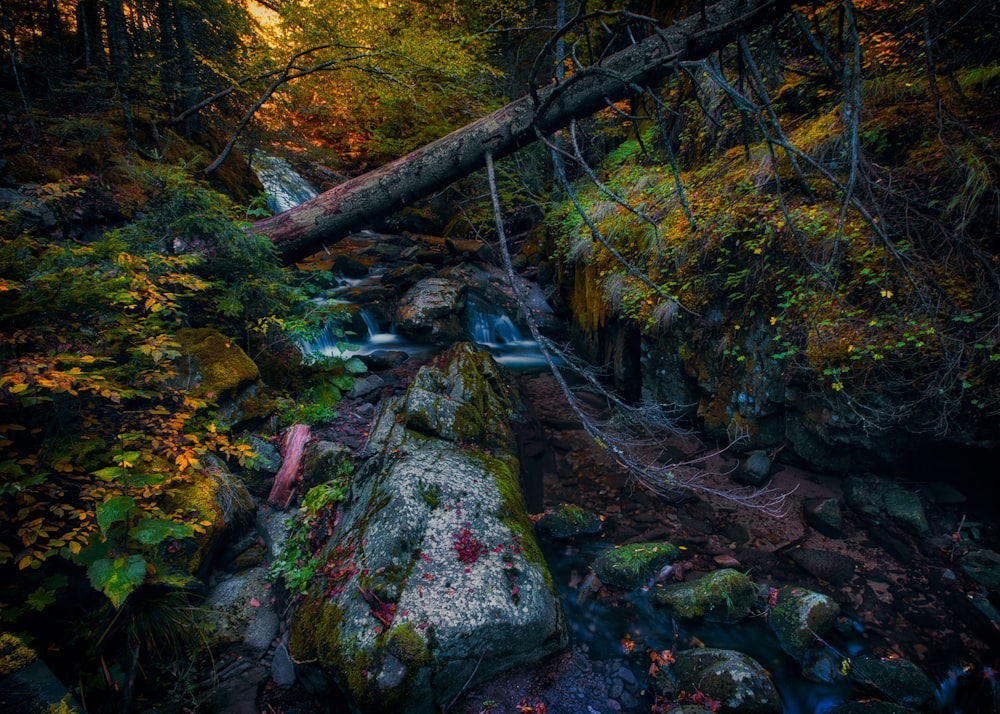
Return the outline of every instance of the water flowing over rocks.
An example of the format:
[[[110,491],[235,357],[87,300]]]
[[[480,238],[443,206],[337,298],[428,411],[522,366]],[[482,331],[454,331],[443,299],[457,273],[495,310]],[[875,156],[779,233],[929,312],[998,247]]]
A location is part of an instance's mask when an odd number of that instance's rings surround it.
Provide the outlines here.
[[[307,669],[322,669],[322,676],[307,675],[310,681],[330,681],[347,694],[353,710],[361,712],[425,712],[444,708],[468,686],[512,667],[533,662],[566,646],[565,622],[544,561],[534,539],[519,488],[516,449],[509,423],[517,406],[491,357],[466,343],[458,343],[432,365],[422,368],[402,398],[384,401],[363,453],[369,454],[352,479],[351,493],[323,556],[329,564],[292,615],[289,653]]]

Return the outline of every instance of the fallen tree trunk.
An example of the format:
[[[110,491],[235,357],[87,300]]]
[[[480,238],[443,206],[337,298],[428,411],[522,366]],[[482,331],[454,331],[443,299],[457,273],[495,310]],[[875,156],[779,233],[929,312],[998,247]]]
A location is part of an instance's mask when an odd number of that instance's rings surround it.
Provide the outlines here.
[[[294,424],[286,434],[283,461],[275,478],[267,500],[283,509],[287,509],[295,493],[296,482],[301,470],[301,464],[306,445],[309,440],[311,431],[308,424]]]
[[[676,70],[676,62],[702,59],[739,36],[778,17],[791,6],[790,0],[722,0],[698,15],[691,16],[563,80],[521,98],[476,121],[375,170],[348,180],[288,211],[255,223],[254,230],[268,236],[288,262],[313,254],[326,243],[334,242],[483,167],[487,153],[496,158],[508,155],[537,139],[567,125],[572,119],[590,115],[610,104],[657,82]]]

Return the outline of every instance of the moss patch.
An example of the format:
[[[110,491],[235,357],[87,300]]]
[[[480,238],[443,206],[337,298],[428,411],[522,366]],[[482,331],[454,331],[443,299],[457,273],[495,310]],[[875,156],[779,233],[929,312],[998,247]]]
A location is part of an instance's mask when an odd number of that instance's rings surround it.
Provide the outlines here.
[[[18,671],[31,664],[37,660],[37,654],[17,637],[8,633],[0,633],[0,678],[5,677]]]
[[[258,379],[259,371],[256,365],[239,346],[220,332],[209,328],[185,328],[177,331],[176,336],[183,349],[195,362],[198,375],[195,387],[192,391],[199,396],[214,398],[233,392],[240,386]]]

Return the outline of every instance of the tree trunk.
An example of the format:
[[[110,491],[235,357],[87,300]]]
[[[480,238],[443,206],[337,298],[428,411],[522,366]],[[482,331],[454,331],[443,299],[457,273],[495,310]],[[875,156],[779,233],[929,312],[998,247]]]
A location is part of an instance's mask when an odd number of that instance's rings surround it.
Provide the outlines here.
[[[780,16],[790,8],[791,0],[723,0],[705,10],[707,22],[698,13],[605,59],[600,65],[588,68],[513,102],[487,116],[386,165],[345,182],[291,210],[256,223],[254,229],[270,238],[287,262],[313,254],[326,243],[334,242],[483,167],[487,153],[495,157],[508,155],[543,136],[565,126],[573,119],[589,115],[637,90],[656,83],[674,71],[678,61],[702,59],[737,38],[741,32],[750,31]]]

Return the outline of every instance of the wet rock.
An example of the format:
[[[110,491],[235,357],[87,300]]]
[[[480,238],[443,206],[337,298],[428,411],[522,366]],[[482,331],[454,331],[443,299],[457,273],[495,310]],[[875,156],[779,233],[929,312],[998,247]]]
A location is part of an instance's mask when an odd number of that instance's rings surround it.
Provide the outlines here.
[[[791,551],[791,558],[798,566],[818,579],[836,585],[843,584],[850,581],[855,575],[856,562],[852,558],[830,551],[805,548],[799,548]]]
[[[831,538],[840,538],[844,536],[843,529],[843,518],[839,500],[832,498],[816,498],[803,501],[803,515],[807,524],[818,532]]]
[[[934,684],[913,662],[900,658],[881,658],[870,655],[862,655],[852,660],[851,673],[854,678],[864,685],[870,687],[900,705],[919,709],[933,697],[936,689]]]
[[[5,634],[0,636],[0,653],[5,661],[0,669],[0,702],[4,712],[13,714],[43,712],[80,712],[84,710],[44,661],[34,659],[22,666],[7,659],[12,654],[8,649],[6,640],[13,636]]]
[[[582,535],[591,535],[601,532],[603,525],[603,520],[586,510],[574,505],[563,505],[553,511],[543,514],[536,523],[536,531],[560,539],[570,539]]]
[[[297,677],[315,683],[315,670],[346,694],[352,711],[415,713],[445,709],[459,693],[514,667],[533,663],[565,647],[568,637],[561,607],[533,532],[518,485],[517,463],[509,418],[514,409],[513,394],[490,356],[463,342],[419,372],[405,395],[383,401],[364,451],[372,455],[356,470],[348,499],[341,507],[340,520],[320,556],[328,563],[291,615],[289,652],[294,661],[312,663],[297,667]]]
[[[371,370],[384,370],[393,369],[400,366],[406,362],[409,357],[405,351],[397,350],[376,350],[366,355],[362,355],[358,358]]]
[[[635,589],[650,582],[664,568],[679,559],[681,552],[676,546],[668,542],[645,542],[617,546],[603,550],[595,559],[592,565],[593,570],[602,583],[629,590]]]
[[[272,562],[280,556],[290,531],[291,524],[295,517],[295,512],[280,509],[269,504],[264,503],[259,506],[256,515],[256,525],[257,531],[263,538],[268,555],[268,561]]]
[[[398,332],[435,344],[446,345],[460,340],[464,329],[459,315],[466,303],[466,287],[460,283],[440,277],[431,277],[420,281],[411,288],[400,300],[396,310],[395,321]]]
[[[381,277],[381,282],[385,285],[395,288],[402,293],[408,290],[419,281],[434,275],[434,269],[428,266],[419,264],[409,264],[391,269],[385,272]]]
[[[1000,554],[993,551],[984,549],[971,551],[959,559],[958,564],[962,571],[975,581],[989,588],[995,589],[1000,588]]]
[[[921,489],[921,493],[926,496],[931,503],[941,506],[949,506],[960,505],[967,502],[966,496],[951,484],[938,481],[925,484]]]
[[[916,493],[898,486],[891,486],[884,491],[883,498],[887,515],[906,529],[918,536],[923,537],[929,536],[931,532],[929,526],[920,497]]]
[[[698,692],[721,702],[720,712],[738,712],[742,714],[776,714],[782,711],[781,700],[766,669],[754,659],[740,652],[729,650],[706,648],[675,652],[675,662],[668,668],[661,669],[653,682],[654,690],[664,699],[675,701],[682,692]]]
[[[727,568],[708,573],[696,580],[654,587],[650,592],[650,599],[655,604],[669,609],[672,615],[687,620],[703,618],[714,622],[736,622],[748,616],[757,599],[757,587],[749,577],[735,570]]]
[[[779,590],[776,601],[770,611],[768,622],[782,647],[788,654],[797,659],[802,658],[818,637],[822,635],[835,624],[840,611],[839,605],[828,596],[802,588],[794,587],[784,587]]]
[[[359,260],[355,257],[341,254],[336,256],[329,266],[331,272],[349,279],[357,279],[365,277],[369,271],[369,266],[366,262]]]
[[[830,684],[843,679],[842,668],[842,658],[825,648],[815,648],[807,651],[801,660],[801,671],[804,677],[813,682]]]
[[[1000,613],[987,598],[981,595],[972,593],[966,595],[956,591],[945,592],[945,601],[948,605],[970,628],[979,638],[995,647],[1000,647]]]

